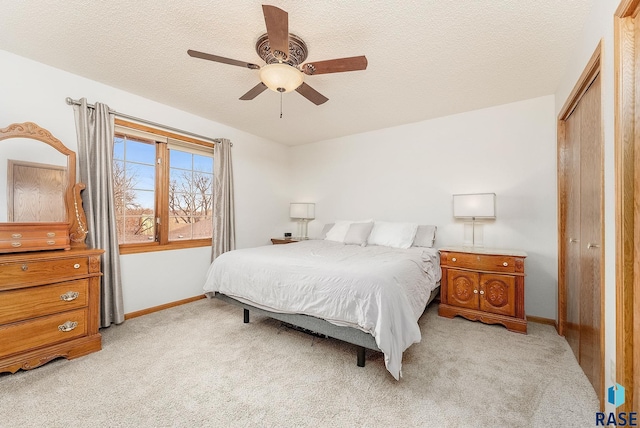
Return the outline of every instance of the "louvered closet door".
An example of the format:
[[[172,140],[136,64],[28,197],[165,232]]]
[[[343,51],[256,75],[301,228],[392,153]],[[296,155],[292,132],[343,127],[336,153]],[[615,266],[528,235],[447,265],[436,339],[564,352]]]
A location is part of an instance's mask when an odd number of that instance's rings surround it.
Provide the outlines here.
[[[601,100],[601,79],[598,75],[580,101],[581,110],[580,173],[580,273],[580,364],[596,391],[600,391],[602,379],[601,336],[601,264],[602,214],[601,210],[603,174],[602,169]]]
[[[565,337],[578,361],[580,360],[580,241],[580,136],[582,106],[579,104],[565,122],[565,162],[566,168],[565,173],[566,197],[566,214],[565,235],[567,240],[566,245],[565,278],[566,294],[566,314]]]

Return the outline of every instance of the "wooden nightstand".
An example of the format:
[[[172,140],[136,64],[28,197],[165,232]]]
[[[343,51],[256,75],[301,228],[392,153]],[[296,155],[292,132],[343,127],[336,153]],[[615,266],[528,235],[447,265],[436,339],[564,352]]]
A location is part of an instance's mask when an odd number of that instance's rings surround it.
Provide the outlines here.
[[[492,324],[502,324],[509,330],[526,334],[527,328],[524,304],[524,260],[528,254],[521,251],[458,247],[448,247],[439,249],[442,270],[441,291],[441,302],[439,306],[439,315],[450,318],[459,315],[471,320]]]
[[[273,245],[284,244],[288,244],[292,243],[299,242],[298,240],[294,239],[275,238],[271,238],[271,241]]]

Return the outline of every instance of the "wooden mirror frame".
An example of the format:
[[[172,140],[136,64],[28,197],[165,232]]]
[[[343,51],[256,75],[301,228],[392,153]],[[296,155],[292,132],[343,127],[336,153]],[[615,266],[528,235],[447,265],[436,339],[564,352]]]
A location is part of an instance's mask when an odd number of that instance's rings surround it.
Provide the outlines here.
[[[39,229],[45,230],[47,226],[65,227],[70,243],[63,249],[76,248],[86,248],[85,239],[88,232],[85,212],[83,208],[80,193],[86,186],[82,183],[76,183],[76,153],[65,146],[60,140],[56,138],[47,130],[32,122],[13,123],[5,128],[0,129],[0,141],[12,138],[21,138],[34,139],[49,145],[67,157],[67,184],[64,197],[67,222],[53,223],[0,223],[0,242],[3,238],[3,232],[10,232],[9,236],[19,234],[21,231]],[[32,248],[26,247],[17,247],[14,251],[42,250],[48,248]],[[0,249],[0,253],[13,252],[6,249]],[[56,249],[60,248],[56,243]]]

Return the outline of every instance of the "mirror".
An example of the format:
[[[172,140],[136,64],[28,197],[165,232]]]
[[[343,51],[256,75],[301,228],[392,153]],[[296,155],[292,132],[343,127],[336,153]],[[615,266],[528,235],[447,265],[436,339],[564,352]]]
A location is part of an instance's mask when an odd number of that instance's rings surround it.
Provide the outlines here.
[[[29,251],[48,249],[68,249],[72,246],[83,246],[86,235],[86,220],[79,193],[85,186],[76,182],[76,154],[48,131],[31,122],[13,124],[0,130],[0,164],[7,172],[0,175],[0,252]]]
[[[68,222],[65,198],[65,194],[68,186],[67,179],[68,157],[49,145],[37,140],[22,138],[11,138],[0,143],[0,165],[6,166],[7,174],[0,174],[0,207],[7,207],[0,210],[0,222]]]

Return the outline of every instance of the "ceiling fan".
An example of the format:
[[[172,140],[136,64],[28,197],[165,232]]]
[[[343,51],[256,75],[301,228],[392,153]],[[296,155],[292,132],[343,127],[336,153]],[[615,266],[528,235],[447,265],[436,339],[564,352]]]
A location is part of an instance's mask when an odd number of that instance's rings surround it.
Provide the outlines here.
[[[304,76],[362,70],[367,69],[367,60],[365,56],[360,56],[313,62],[302,64],[307,57],[308,51],[305,42],[297,36],[288,32],[288,13],[274,6],[268,5],[262,5],[267,31],[267,33],[259,37],[255,47],[258,54],[266,63],[263,67],[250,63],[192,50],[186,52],[192,57],[243,67],[254,70],[260,70],[260,82],[241,97],[240,100],[252,100],[268,88],[279,93],[286,93],[294,90],[318,106],[329,99],[304,82]]]

